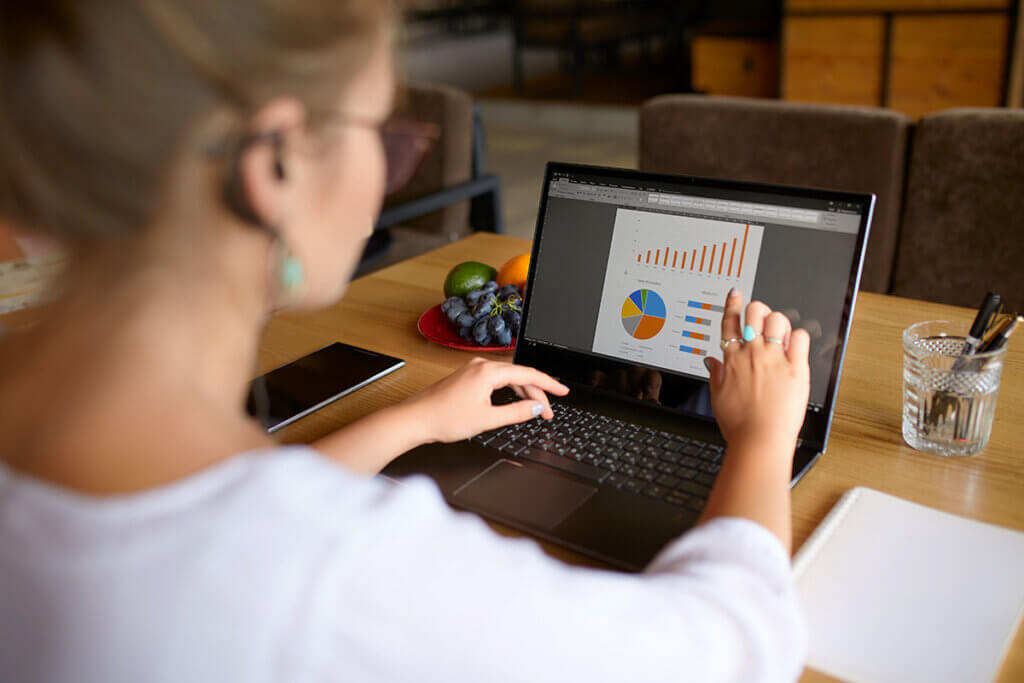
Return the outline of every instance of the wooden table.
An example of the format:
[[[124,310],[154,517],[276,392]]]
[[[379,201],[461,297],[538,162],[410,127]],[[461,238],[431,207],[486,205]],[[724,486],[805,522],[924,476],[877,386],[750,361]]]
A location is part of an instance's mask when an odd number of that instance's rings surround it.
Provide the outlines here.
[[[930,319],[971,320],[972,310],[864,293],[859,296],[839,395],[837,411],[827,452],[793,490],[794,548],[798,548],[845,490],[859,484],[967,517],[1024,531],[1024,452],[1019,445],[1024,439],[1024,341],[1018,340],[1008,353],[991,441],[985,453],[969,458],[944,458],[920,453],[903,444],[901,437],[901,330],[913,322]],[[403,398],[444,376],[471,358],[468,353],[449,350],[423,339],[414,327],[420,314],[443,299],[441,284],[452,264],[473,259],[496,265],[529,249],[529,241],[484,234],[476,235],[354,281],[344,299],[332,308],[311,314],[284,314],[271,322],[261,346],[260,367],[267,370],[338,339],[406,359],[407,367],[287,428],[281,435],[286,442],[309,442],[379,408]],[[1024,632],[1020,629],[998,680],[1024,681]],[[591,566],[596,562],[544,543],[545,551],[566,561]],[[803,681],[833,680],[808,669]],[[511,354],[488,354],[509,361]],[[495,526],[502,533],[518,533]]]

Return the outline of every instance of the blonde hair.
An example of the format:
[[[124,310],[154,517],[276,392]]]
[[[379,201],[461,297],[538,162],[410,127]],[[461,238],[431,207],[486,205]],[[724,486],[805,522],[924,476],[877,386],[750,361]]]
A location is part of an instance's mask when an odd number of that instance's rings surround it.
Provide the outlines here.
[[[0,0],[0,153],[0,219],[72,247],[83,247],[139,235],[154,219],[171,161],[191,127],[204,117],[227,107],[242,122],[272,97],[287,95],[299,99],[311,113],[328,111],[393,20],[394,3],[382,0],[37,0],[30,3]]]

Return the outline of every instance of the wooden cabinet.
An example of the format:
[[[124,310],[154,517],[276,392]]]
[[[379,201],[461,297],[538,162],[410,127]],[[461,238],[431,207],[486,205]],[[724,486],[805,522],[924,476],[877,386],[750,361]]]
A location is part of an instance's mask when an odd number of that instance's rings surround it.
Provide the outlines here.
[[[694,90],[716,95],[729,95],[755,97],[776,97],[778,93],[778,80],[779,44],[773,39],[698,36],[692,42],[692,79]]]
[[[1011,0],[906,0],[899,2],[876,0],[786,0],[783,24],[782,71],[782,97],[793,100],[892,107],[914,117],[947,108],[961,106],[1000,106],[1012,98],[1014,74],[1010,73],[1012,42],[1018,9]]]
[[[884,47],[884,21],[878,16],[833,17],[801,16],[784,19],[783,34],[784,55],[783,94],[784,98],[801,101],[869,105],[878,105],[882,93],[882,71]]]

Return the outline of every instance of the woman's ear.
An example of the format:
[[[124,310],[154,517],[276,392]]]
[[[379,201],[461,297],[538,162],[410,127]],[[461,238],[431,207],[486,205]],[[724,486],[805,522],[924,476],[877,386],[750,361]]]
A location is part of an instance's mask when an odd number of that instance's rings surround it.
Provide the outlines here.
[[[253,142],[244,146],[239,155],[237,172],[240,194],[252,217],[262,225],[273,225],[280,220],[289,167],[288,142],[290,136],[304,135],[305,110],[302,104],[293,98],[277,98],[264,105],[251,119],[249,129]]]

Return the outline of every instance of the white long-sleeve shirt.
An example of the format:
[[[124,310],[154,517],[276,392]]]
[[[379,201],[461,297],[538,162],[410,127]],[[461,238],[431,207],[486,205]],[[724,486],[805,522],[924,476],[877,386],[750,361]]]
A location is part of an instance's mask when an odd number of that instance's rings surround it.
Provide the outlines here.
[[[806,646],[786,553],[778,540],[762,527],[742,519],[717,519],[670,543],[643,574],[632,575],[567,566],[545,555],[531,539],[502,539],[473,515],[451,511],[429,478],[415,478],[402,485],[355,475],[305,447],[241,454],[187,479],[142,493],[99,498],[79,495],[0,469],[0,681],[40,681],[444,681],[790,681],[799,674]]]

